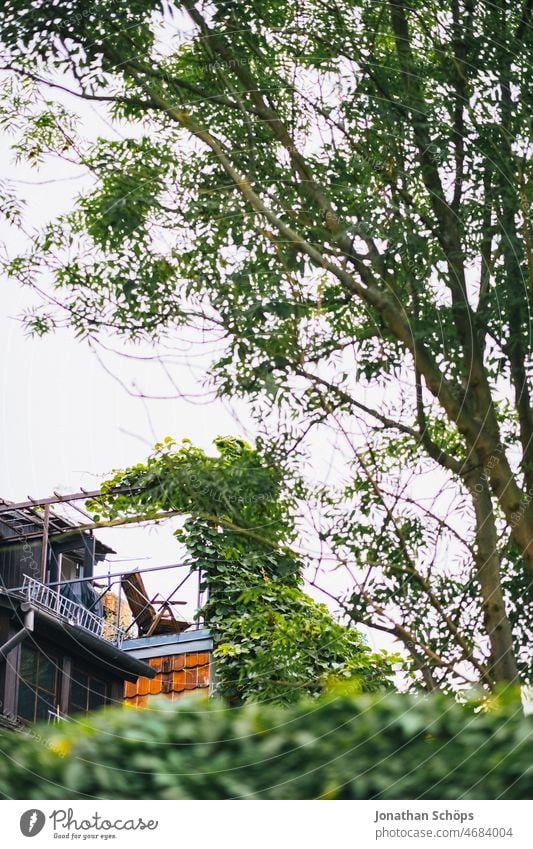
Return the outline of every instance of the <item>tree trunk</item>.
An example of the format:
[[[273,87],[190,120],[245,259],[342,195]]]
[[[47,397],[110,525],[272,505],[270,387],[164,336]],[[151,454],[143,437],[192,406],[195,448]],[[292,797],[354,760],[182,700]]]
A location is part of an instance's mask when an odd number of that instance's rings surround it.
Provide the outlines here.
[[[495,683],[504,682],[518,682],[518,672],[514,653],[511,627],[506,613],[500,578],[500,557],[498,549],[497,534],[490,491],[482,471],[478,471],[468,482],[473,498],[476,521],[476,546],[475,569],[480,586],[485,627],[490,643],[490,670]]]

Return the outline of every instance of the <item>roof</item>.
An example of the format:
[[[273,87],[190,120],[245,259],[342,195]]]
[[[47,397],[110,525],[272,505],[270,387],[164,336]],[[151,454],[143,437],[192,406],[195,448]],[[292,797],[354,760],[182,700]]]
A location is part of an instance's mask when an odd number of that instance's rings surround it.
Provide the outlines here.
[[[12,542],[41,538],[44,532],[45,518],[43,510],[36,506],[21,506],[7,500],[0,498],[0,540]],[[50,510],[48,516],[48,533],[51,540],[55,536],[68,534],[69,531],[84,533],[75,522]],[[115,551],[100,541],[96,540],[98,553],[115,553]],[[82,511],[82,515],[87,515]]]
[[[209,629],[200,629],[192,628],[180,633],[160,634],[125,640],[122,645],[123,651],[133,654],[137,658],[146,660],[162,656],[168,656],[191,652],[202,652],[211,651],[213,647],[212,633]]]

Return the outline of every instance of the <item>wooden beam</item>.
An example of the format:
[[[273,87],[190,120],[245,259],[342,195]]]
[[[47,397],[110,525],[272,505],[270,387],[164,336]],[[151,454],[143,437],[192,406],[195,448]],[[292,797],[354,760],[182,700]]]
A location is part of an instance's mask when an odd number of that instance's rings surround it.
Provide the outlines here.
[[[44,513],[41,556],[41,582],[46,584],[46,570],[47,566],[48,544],[49,528],[50,508],[49,504],[46,504]]]

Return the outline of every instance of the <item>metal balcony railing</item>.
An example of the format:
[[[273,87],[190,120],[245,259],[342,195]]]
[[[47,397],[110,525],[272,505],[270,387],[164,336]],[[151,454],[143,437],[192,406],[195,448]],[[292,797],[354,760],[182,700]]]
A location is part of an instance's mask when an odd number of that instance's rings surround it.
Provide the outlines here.
[[[30,602],[56,615],[71,624],[81,628],[98,637],[104,638],[121,648],[124,637],[123,629],[108,622],[93,613],[83,606],[61,595],[60,587],[49,587],[26,575],[23,582],[22,591]]]

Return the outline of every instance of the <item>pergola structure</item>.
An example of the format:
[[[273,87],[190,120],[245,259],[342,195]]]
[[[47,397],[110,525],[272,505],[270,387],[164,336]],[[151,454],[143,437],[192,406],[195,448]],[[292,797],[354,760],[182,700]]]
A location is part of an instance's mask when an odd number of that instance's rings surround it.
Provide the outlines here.
[[[79,503],[100,497],[102,491],[81,489],[77,492],[65,494],[55,492],[50,496],[40,499],[29,496],[25,501],[11,502],[0,499],[0,542],[23,543],[32,540],[42,540],[40,580],[52,588],[69,584],[89,582],[97,585],[101,591],[98,602],[115,587],[118,599],[116,615],[119,623],[124,587],[131,585],[131,575],[138,576],[142,583],[142,575],[149,572],[180,568],[188,564],[172,564],[135,570],[130,575],[120,572],[98,576],[91,575],[71,581],[46,581],[46,562],[48,542],[52,539],[66,538],[85,532],[88,523],[76,524],[72,519],[58,515],[50,507],[57,505],[72,509],[92,523],[92,518]],[[189,572],[166,597],[148,597],[143,601],[138,593],[133,622],[126,629],[125,637],[134,625],[138,625],[140,633],[146,633],[145,621],[154,610],[154,628],[156,633],[160,625],[168,630],[169,618],[175,622],[175,630],[179,633],[191,624],[173,616],[163,616],[160,612],[172,610],[173,605],[186,603],[173,598],[193,573]],[[197,607],[200,607],[200,589],[201,575],[198,575]],[[132,492],[130,487],[116,487],[116,493]],[[98,545],[109,553],[116,553],[99,541]],[[105,587],[101,582],[106,580]]]
[[[52,505],[63,505],[80,514],[90,521],[91,517],[77,502],[95,498],[101,495],[100,490],[90,491],[82,489],[78,493],[62,494],[54,492],[52,496],[41,499],[35,499],[29,496],[25,501],[17,502],[11,502],[0,498],[0,538],[10,542],[24,542],[34,539],[42,539],[41,577],[45,578],[45,565],[46,549],[50,535],[56,536],[61,534],[78,533],[81,529],[72,520],[58,515],[50,509]],[[118,488],[116,492],[127,492],[128,488]]]

